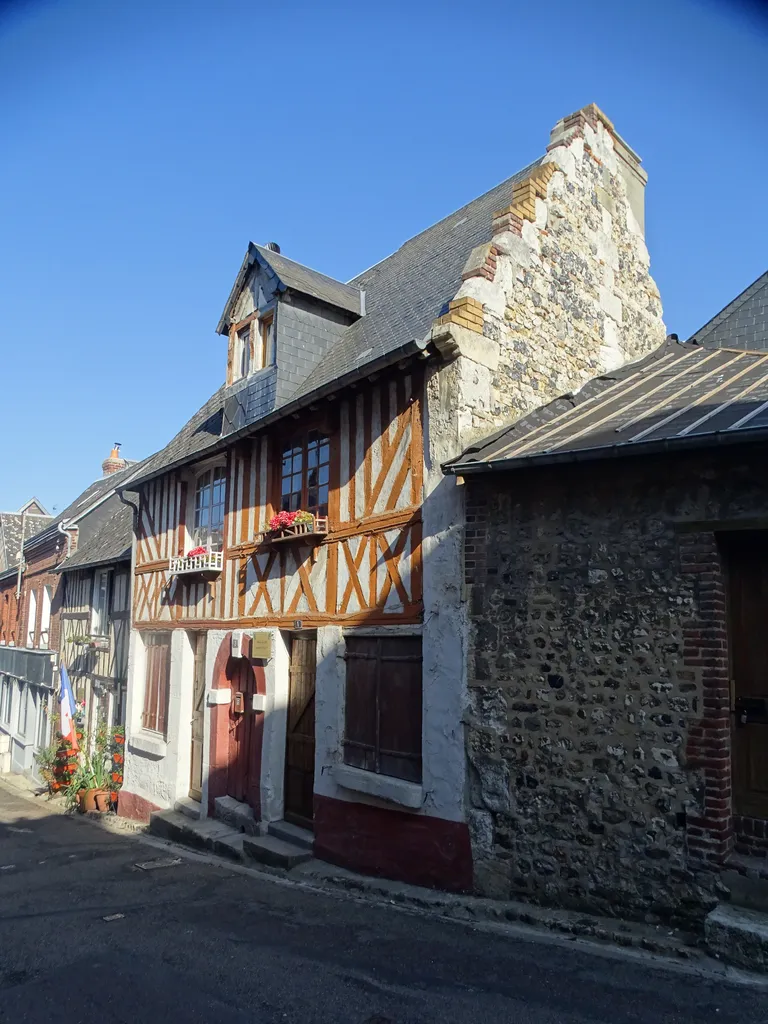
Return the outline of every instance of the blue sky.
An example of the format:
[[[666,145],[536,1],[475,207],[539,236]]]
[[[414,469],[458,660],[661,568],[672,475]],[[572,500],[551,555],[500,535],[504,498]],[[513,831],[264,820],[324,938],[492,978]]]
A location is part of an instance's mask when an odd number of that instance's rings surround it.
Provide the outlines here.
[[[768,148],[765,126],[766,25],[743,7],[690,0],[525,4],[490,0],[474,5],[443,0],[377,3],[251,3],[138,0],[123,4],[79,0],[0,2],[0,138],[0,333],[3,427],[0,446],[0,509],[15,509],[32,494],[60,510],[97,475],[113,441],[122,441],[124,456],[140,458],[161,447],[222,382],[226,346],[214,329],[249,240],[277,240],[285,254],[345,281],[397,248],[403,241],[508,176],[542,152],[556,119],[594,100],[643,159],[650,178],[647,193],[647,240],[669,330],[686,337],[767,268],[768,206],[763,195]]]

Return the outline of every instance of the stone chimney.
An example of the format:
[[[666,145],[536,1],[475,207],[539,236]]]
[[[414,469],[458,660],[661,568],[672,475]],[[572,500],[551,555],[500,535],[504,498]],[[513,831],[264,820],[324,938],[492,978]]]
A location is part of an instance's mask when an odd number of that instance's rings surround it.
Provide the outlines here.
[[[644,223],[645,191],[648,175],[641,166],[641,158],[624,140],[616,131],[615,126],[595,103],[588,106],[558,121],[551,132],[549,150],[565,145],[576,136],[582,136],[584,127],[588,125],[596,132],[599,121],[611,137],[618,165],[618,171],[624,182],[626,190],[626,199],[642,235],[644,236]]]
[[[123,469],[127,464],[126,460],[119,455],[120,443],[115,443],[108,458],[103,461],[102,465],[103,477],[108,476]]]

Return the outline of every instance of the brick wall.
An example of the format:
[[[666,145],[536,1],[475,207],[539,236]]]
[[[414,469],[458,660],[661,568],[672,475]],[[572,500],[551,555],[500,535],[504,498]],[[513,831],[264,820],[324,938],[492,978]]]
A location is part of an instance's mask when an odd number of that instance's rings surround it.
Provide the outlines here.
[[[39,639],[43,606],[43,587],[48,586],[51,590],[52,600],[48,647],[52,650],[59,650],[61,605],[63,581],[61,574],[54,571],[66,555],[66,539],[58,534],[48,542],[25,552],[26,565],[22,578],[21,596],[17,608],[16,599],[16,574],[0,582],[0,641],[20,647],[29,646],[27,641],[30,594],[34,590],[37,600],[37,607],[35,625],[35,646],[39,645]]]
[[[758,458],[732,452],[723,457],[696,455],[555,467],[467,478],[465,568],[471,624],[468,707],[466,717],[475,884],[479,891],[496,896],[518,896],[604,912],[686,918],[699,917],[716,899],[717,869],[733,847],[730,782],[730,735],[725,590],[716,532],[741,522],[768,522],[768,486]],[[754,823],[738,822],[740,844],[763,839]]]

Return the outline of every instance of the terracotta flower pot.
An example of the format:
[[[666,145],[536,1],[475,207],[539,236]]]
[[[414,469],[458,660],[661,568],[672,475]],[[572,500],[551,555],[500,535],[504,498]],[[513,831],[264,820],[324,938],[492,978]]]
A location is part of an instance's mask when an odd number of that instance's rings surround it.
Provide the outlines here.
[[[81,806],[84,812],[88,812],[96,810],[96,795],[99,791],[94,788],[83,791]]]
[[[100,812],[107,812],[110,808],[110,796],[108,792],[104,790],[99,790],[95,792],[95,799],[96,809]]]

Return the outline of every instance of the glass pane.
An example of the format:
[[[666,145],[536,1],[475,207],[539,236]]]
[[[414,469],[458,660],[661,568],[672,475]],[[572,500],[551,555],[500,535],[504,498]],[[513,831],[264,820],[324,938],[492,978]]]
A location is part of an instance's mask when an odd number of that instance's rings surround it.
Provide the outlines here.
[[[308,490],[308,499],[307,504],[308,510],[312,510],[316,508],[318,503],[318,493],[316,489]]]
[[[293,456],[293,464],[292,469],[294,473],[301,472],[302,468],[302,453]]]
[[[301,500],[301,492],[296,492],[291,495],[290,502],[290,511],[295,511],[300,508]]]
[[[291,459],[284,456],[282,462],[282,474],[285,475],[291,471]]]
[[[296,491],[300,494],[302,490],[302,475],[294,475],[292,478],[292,483],[291,487],[292,491]]]
[[[318,490],[318,504],[325,506],[327,506],[328,498],[328,485],[323,485]]]
[[[320,467],[319,474],[319,480],[320,484],[327,484],[329,479],[329,465],[324,465]]]
[[[317,466],[318,460],[318,451],[317,446],[311,446],[308,448],[307,459],[307,464],[309,468]]]
[[[318,474],[316,469],[313,469],[308,472],[307,477],[307,483],[308,487],[315,487],[318,482]]]

